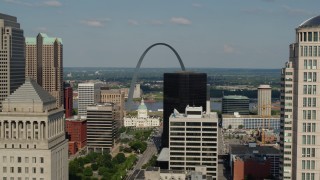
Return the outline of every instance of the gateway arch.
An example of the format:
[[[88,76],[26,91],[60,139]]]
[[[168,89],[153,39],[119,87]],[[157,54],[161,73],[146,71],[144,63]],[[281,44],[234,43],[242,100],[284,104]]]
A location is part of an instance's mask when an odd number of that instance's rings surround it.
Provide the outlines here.
[[[128,110],[131,110],[133,94],[134,92],[134,87],[136,83],[138,75],[140,68],[140,67],[145,56],[148,52],[151,49],[156,46],[163,45],[161,46],[165,46],[169,48],[173,51],[177,58],[180,64],[182,72],[183,71],[185,71],[185,67],[183,63],[181,58],[175,49],[171,46],[165,43],[155,43],[147,48],[143,53],[140,58],[136,66],[133,77],[131,83],[129,91],[128,100]]]

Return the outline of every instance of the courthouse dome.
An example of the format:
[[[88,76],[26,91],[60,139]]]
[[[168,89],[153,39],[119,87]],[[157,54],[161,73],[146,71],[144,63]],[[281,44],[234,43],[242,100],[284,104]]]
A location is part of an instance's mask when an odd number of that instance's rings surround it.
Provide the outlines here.
[[[307,20],[302,23],[299,27],[300,28],[311,27],[315,27],[319,26],[320,28],[320,15],[315,17],[314,17]]]

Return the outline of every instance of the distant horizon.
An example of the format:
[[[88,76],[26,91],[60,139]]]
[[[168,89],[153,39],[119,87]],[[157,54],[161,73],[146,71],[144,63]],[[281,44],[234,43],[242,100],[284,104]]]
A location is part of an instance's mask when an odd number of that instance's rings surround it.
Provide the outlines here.
[[[61,38],[63,42],[64,64],[68,67],[75,65],[82,67],[134,67],[142,53],[150,46],[155,43],[166,43],[173,47],[179,54],[185,66],[191,68],[221,67],[226,68],[276,69],[284,67],[289,58],[288,48],[290,44],[295,42],[296,36],[295,29],[306,20],[319,15],[319,2],[308,2],[296,0],[259,0],[255,1],[247,0],[212,1],[208,0],[198,1],[194,0],[174,1],[169,0],[155,1],[143,0],[139,1],[125,0],[121,1],[77,0],[30,0],[26,2],[22,0],[1,0],[0,12],[6,14],[17,17],[26,37],[36,37],[38,33],[45,33],[49,36]],[[178,66],[178,62],[175,56],[167,47],[160,46],[150,50],[146,56],[142,66],[149,67],[166,67],[171,65]]]
[[[231,67],[227,68],[223,67],[211,67],[213,68],[209,67],[186,67],[186,69],[249,69],[256,70],[254,69],[271,70],[278,70],[283,68],[237,68]],[[96,67],[92,66],[92,67],[72,66],[73,67],[69,66],[64,66],[64,68],[98,68],[96,69],[101,68],[119,68],[134,69],[137,67]],[[142,67],[139,69],[182,69],[179,67]]]

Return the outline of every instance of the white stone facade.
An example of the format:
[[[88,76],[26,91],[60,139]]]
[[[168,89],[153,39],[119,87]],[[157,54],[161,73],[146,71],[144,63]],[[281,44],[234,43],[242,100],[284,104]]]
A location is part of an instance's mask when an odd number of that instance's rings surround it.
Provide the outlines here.
[[[3,102],[3,110],[0,114],[0,175],[1,179],[41,180],[51,179],[54,180],[64,180],[68,179],[68,145],[65,136],[65,125],[63,117],[63,108],[56,108],[56,104],[55,100],[49,93],[45,91],[34,81],[28,79],[26,82]]]
[[[145,104],[144,105],[144,101],[142,98],[141,102],[140,107],[139,105],[137,112],[138,110],[138,116],[136,117],[125,117],[124,120],[124,126],[127,127],[145,128],[146,127],[156,127],[160,126],[160,120],[159,118],[149,117],[148,114],[148,110]]]

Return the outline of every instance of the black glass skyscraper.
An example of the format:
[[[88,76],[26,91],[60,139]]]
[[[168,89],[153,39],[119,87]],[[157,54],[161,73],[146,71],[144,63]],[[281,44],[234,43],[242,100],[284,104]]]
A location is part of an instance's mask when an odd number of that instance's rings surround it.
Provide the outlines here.
[[[163,110],[164,108],[163,117],[163,123],[162,146],[164,147],[168,147],[168,138],[169,118],[172,113],[175,108],[180,112],[184,112],[187,105],[194,106],[202,106],[205,111],[206,107],[206,102],[207,80],[207,74],[203,73],[185,72],[178,72],[176,73],[164,73],[164,93]]]

